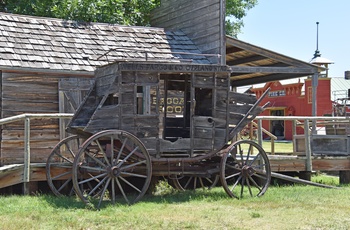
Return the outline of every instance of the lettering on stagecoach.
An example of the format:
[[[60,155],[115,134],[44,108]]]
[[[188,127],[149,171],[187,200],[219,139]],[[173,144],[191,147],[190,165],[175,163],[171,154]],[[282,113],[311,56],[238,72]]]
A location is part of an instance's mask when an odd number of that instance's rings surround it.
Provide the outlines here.
[[[119,67],[121,71],[146,71],[167,72],[230,72],[230,70],[228,66],[209,65],[191,65],[173,64],[149,63],[121,63]]]

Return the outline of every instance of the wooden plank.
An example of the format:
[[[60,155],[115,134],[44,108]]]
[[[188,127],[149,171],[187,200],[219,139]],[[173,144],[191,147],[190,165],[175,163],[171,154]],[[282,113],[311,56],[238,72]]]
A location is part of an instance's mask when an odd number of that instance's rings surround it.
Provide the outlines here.
[[[288,158],[278,158],[280,159],[274,158],[270,158],[270,155],[269,157],[271,168],[271,170],[275,172],[286,172],[293,171],[291,172],[300,171],[306,171],[306,165],[305,167],[306,161],[305,159],[297,158],[292,159]]]
[[[159,141],[160,140],[156,137],[152,137],[142,138],[141,136],[140,141],[146,146],[147,150],[157,150]]]
[[[213,138],[213,127],[209,128],[199,127],[195,127],[194,130],[193,136],[194,138],[198,138],[207,139],[206,141],[214,139]]]
[[[140,127],[136,127],[136,136],[140,138],[155,137],[157,137],[159,135],[158,131],[158,127],[146,127],[138,126]]]
[[[159,82],[159,79],[158,74],[154,73],[144,72],[137,72],[137,76],[136,77],[135,82],[140,84],[140,83],[144,84],[148,84],[151,83],[155,84]]]
[[[190,150],[190,139],[188,138],[181,138],[174,142],[173,142],[165,140],[160,139],[160,152],[175,152],[179,151]]]
[[[157,116],[141,115],[139,116],[135,116],[135,125],[138,127],[158,127],[159,125],[159,117]]]
[[[194,116],[193,119],[193,125],[196,127],[211,127],[211,129],[214,125],[215,120],[214,119],[213,117],[205,116]],[[217,119],[218,122],[221,119]]]
[[[239,103],[256,104],[254,103],[258,100],[257,99],[255,95],[240,93],[238,93],[230,91],[229,94],[229,99]]]
[[[121,82],[122,84],[131,83],[135,83],[136,76],[136,72],[134,71],[123,71],[121,77]]]
[[[12,165],[0,167],[0,188],[2,188],[13,185],[18,184],[23,182],[23,164],[14,164],[16,165]]]
[[[121,104],[128,105],[133,107],[135,103],[136,98],[135,97],[136,95],[132,92],[128,93],[124,93],[119,100],[121,101],[119,103]]]
[[[114,63],[104,66],[102,66],[96,69],[95,73],[95,77],[97,78],[102,77],[108,75],[117,75],[119,72],[119,63]]]
[[[117,82],[117,76],[113,75],[105,75],[107,76],[102,76],[98,78],[96,78],[96,92],[97,96],[101,96],[105,95],[110,91],[108,91],[111,85],[113,85],[116,80]]]
[[[54,139],[59,138],[59,133],[57,129],[42,129],[40,130],[32,130],[31,135],[31,140],[39,140],[43,141],[43,139],[49,137],[49,139]],[[12,130],[6,129],[5,131],[4,129],[2,133],[4,141],[5,140],[23,140],[24,138],[24,134],[23,130]]]
[[[228,110],[230,113],[243,114],[247,114],[248,112],[252,107],[251,105],[241,104],[242,105],[234,104],[229,104],[228,106]]]
[[[214,86],[214,76],[212,75],[195,75],[194,78],[193,87],[204,88],[213,88]]]
[[[216,87],[223,87],[223,90],[227,89],[226,90],[229,88],[229,77],[221,76],[219,77],[218,77],[215,79],[216,83]]]

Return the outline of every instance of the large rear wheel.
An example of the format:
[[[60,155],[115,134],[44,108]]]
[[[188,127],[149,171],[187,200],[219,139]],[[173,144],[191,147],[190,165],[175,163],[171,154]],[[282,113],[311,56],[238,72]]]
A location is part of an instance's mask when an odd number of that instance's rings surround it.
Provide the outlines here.
[[[92,136],[84,143],[74,161],[73,166],[73,184],[77,194],[85,203],[93,204],[97,209],[104,203],[126,202],[128,205],[137,202],[146,192],[150,183],[152,175],[152,167],[150,157],[148,151],[137,137],[127,132],[118,130],[106,130],[98,133]]]
[[[72,169],[73,163],[75,156],[78,152],[80,145],[86,140],[77,136],[70,136],[64,139],[63,139],[54,147],[49,156],[46,162],[46,175],[48,184],[53,193],[58,196],[65,195],[71,195],[75,194],[74,191],[72,181]]]

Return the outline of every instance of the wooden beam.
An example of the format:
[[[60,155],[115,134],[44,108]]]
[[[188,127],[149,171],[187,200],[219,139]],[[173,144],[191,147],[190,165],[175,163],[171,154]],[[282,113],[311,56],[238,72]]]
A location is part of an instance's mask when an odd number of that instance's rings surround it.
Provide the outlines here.
[[[252,76],[248,77],[249,75],[242,79],[236,79],[233,77],[231,77],[231,85],[234,87],[243,86],[261,83],[265,83],[270,81],[281,80],[289,79],[293,78],[302,77],[306,75],[304,74],[271,74],[254,76],[255,75],[251,74]]]
[[[232,65],[237,66],[235,65],[240,65],[252,62],[260,61],[265,59],[267,58],[259,55],[252,55],[254,56],[250,56],[245,58],[239,58],[235,60],[227,62],[226,64],[228,65]]]
[[[228,46],[233,46],[239,48],[240,48],[249,52],[255,53],[268,58],[291,65],[292,66],[301,67],[305,67],[314,68],[316,72],[318,68],[318,67],[308,63],[281,54],[256,46],[228,36],[226,41]]]
[[[258,66],[230,66],[231,70],[231,73],[270,73],[283,74],[281,73],[292,74],[296,73],[298,74],[311,75],[315,73],[315,70],[311,68],[301,67],[272,67],[262,66],[264,67]]]
[[[230,48],[226,48],[226,55],[233,54],[238,52],[243,51],[243,49],[236,47],[228,47]]]

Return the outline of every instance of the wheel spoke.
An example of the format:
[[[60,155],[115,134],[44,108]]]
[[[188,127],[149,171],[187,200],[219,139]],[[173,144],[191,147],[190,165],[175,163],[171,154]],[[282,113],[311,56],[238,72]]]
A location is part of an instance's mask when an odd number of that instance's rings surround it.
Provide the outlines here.
[[[106,181],[107,177],[105,177],[88,193],[88,196],[92,195],[102,184]],[[102,193],[101,197],[103,195]]]
[[[64,160],[70,162],[68,163],[73,163],[73,161],[66,157],[62,155],[57,151],[59,150],[56,150],[55,152],[55,156],[56,155],[63,159]]]
[[[237,172],[237,173],[230,175],[224,178],[227,180],[237,176],[241,174],[241,172]]]
[[[68,172],[65,172],[61,174],[59,174],[54,177],[52,177],[52,180],[56,180],[67,175],[70,175],[71,173],[71,171],[66,171]]]
[[[123,177],[119,177],[119,179],[120,179],[130,186],[132,188],[138,192],[141,193],[141,190],[140,190],[135,186],[128,181],[124,178]]]
[[[99,141],[97,140],[96,139],[96,143],[100,151],[100,153],[102,153],[104,159],[108,166],[110,166],[110,163],[106,155],[106,153],[102,147]],[[105,164],[100,161],[103,165],[100,166],[105,167]]]
[[[147,178],[147,175],[138,174],[134,173],[125,172],[121,172],[121,175],[134,176],[134,177],[143,178]]]
[[[245,177],[244,179],[242,176],[241,183],[241,193],[240,198],[243,198],[244,186]]]
[[[127,169],[134,168],[134,167],[142,164],[146,164],[146,160],[138,162],[125,166],[121,167],[120,168],[121,171],[126,171]]]
[[[67,186],[70,181],[71,183],[71,178],[67,180],[58,188],[58,190],[59,192]]]
[[[126,138],[125,138],[122,145],[120,149],[117,157],[116,158],[116,162],[118,162],[125,147],[128,139]]]
[[[231,191],[233,191],[238,184],[241,179],[242,179],[242,175],[241,175],[237,178],[236,182],[232,185],[232,187]]]
[[[112,195],[111,193],[112,197],[110,198],[112,198],[112,202],[114,205],[116,200],[115,187],[115,181],[113,178],[111,181],[111,189]]]
[[[134,150],[129,153],[122,161],[118,163],[117,167],[121,167],[121,165],[125,163],[137,150],[138,149],[138,145]]]
[[[260,158],[260,154],[258,154],[252,159],[254,160],[250,161],[248,165],[251,166],[252,166],[255,161],[259,158]]]
[[[78,182],[78,184],[83,184],[87,182],[94,181],[92,180],[99,181],[98,179],[107,175],[107,173],[105,173],[95,176],[93,176],[89,178]]]
[[[249,184],[249,180],[250,179],[246,178],[246,182],[249,192],[250,196],[253,197],[253,195],[250,183]]]
[[[258,185],[259,184],[255,181],[253,177],[249,176],[249,179],[259,191],[260,193],[262,191],[262,187]]]
[[[71,148],[69,144],[68,146],[68,143],[65,143],[65,145],[67,149],[73,158],[74,160],[75,154]],[[74,162],[72,161],[67,158],[66,159],[66,160],[72,163]]]
[[[115,179],[120,190],[125,200],[129,205],[130,203],[124,191],[124,190],[121,185],[118,179],[119,178],[115,178]]]
[[[190,187],[189,186],[192,180],[194,179],[193,176],[189,176],[191,177],[188,177],[188,179],[185,185],[183,186],[185,190],[186,189]]]
[[[98,207],[97,205],[98,209],[99,209],[103,199],[108,186],[111,180],[111,178],[108,178],[108,179],[104,187],[101,195],[99,200]]]
[[[85,152],[86,155],[88,156],[98,164],[102,167],[106,167],[106,164],[105,164],[94,156],[89,152]]]
[[[103,168],[98,167],[98,168],[92,166],[80,165],[80,169],[84,169],[89,172],[95,172],[99,173],[102,172],[106,172],[106,170],[107,169]]]

